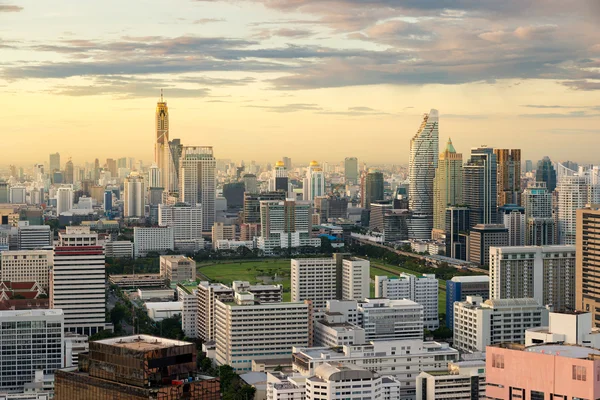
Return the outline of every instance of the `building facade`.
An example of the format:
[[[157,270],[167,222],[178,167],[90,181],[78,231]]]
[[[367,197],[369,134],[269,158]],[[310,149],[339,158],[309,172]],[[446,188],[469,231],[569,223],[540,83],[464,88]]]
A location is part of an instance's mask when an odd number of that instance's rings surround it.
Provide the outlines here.
[[[196,262],[191,258],[181,255],[164,255],[160,257],[160,274],[163,279],[167,279],[173,284],[181,282],[192,281],[196,281]]]
[[[34,281],[42,287],[47,289],[49,286],[49,278],[50,268],[53,263],[53,252],[50,250],[21,250],[17,251],[3,251],[1,254],[1,260],[0,281],[21,282],[29,282]]]
[[[497,206],[501,207],[507,204],[521,205],[521,149],[495,149],[494,152],[496,156],[497,164]]]
[[[595,277],[600,271],[600,262],[597,260],[600,255],[600,207],[593,205],[577,211],[576,259],[576,274],[575,278],[576,286],[576,309],[578,310],[592,313],[595,325],[600,328],[600,284]]]
[[[453,329],[454,323],[454,302],[464,302],[467,296],[476,296],[481,297],[483,301],[489,299],[489,285],[490,279],[488,275],[482,275],[480,276],[458,276],[446,281],[446,326],[451,329]]]
[[[167,227],[134,227],[134,254],[135,258],[140,257],[145,257],[150,252],[164,253],[169,250],[174,250],[174,231],[172,227],[165,226]]]
[[[526,228],[525,245],[542,246],[555,244],[556,231],[556,227],[552,212],[553,211],[552,202],[552,193],[548,192],[545,182],[532,182],[524,191],[522,195],[522,204],[525,209]]]
[[[509,245],[508,229],[504,225],[496,224],[480,224],[473,227],[470,232],[469,239],[469,261],[476,264],[483,266],[489,265],[489,249],[493,246],[500,247]]]
[[[471,157],[463,167],[463,198],[464,204],[470,208],[470,227],[480,224],[495,224],[497,220],[497,162],[496,155],[493,148],[485,147],[471,148]]]
[[[456,152],[450,138],[446,145],[445,151],[439,155],[438,165],[435,174],[433,189],[434,201],[433,213],[434,217],[433,228],[445,232],[446,230],[446,211],[447,207],[463,204],[463,169],[462,171],[463,161],[462,154]]]
[[[216,161],[213,155],[213,147],[189,146],[184,146],[180,162],[180,199],[184,202],[190,204],[202,204],[202,231],[209,232],[215,221],[215,201],[216,197],[215,184],[215,175]]]

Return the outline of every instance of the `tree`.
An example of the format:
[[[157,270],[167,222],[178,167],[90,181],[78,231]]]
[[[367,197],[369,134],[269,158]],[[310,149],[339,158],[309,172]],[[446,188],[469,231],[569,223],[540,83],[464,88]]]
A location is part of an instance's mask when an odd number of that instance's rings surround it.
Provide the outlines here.
[[[115,307],[111,310],[110,315],[110,319],[111,321],[115,326],[119,324],[125,317],[128,314],[129,310],[120,302],[115,305]]]

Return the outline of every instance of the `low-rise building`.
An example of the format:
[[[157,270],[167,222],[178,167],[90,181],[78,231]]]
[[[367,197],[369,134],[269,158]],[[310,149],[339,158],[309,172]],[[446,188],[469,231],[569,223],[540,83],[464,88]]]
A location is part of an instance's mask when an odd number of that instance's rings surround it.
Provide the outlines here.
[[[130,275],[126,274],[121,275],[109,275],[109,282],[119,287],[124,289],[137,288],[148,288],[146,289],[154,288],[159,289],[165,287],[167,283],[166,279],[159,274],[145,274],[141,275],[133,274]]]
[[[352,323],[348,323],[346,316],[340,313],[334,313],[326,312],[323,319],[314,322],[314,342],[315,346],[324,347],[338,347],[346,345],[358,344],[362,344],[366,343],[366,337],[364,329]]]
[[[183,301],[177,301],[175,302],[145,302],[144,307],[147,311],[148,316],[155,322],[159,322],[167,318],[171,318],[177,315],[181,315],[183,311]]]
[[[485,360],[475,360],[471,361],[467,361],[449,362],[447,371],[441,371],[423,372],[417,376],[416,383],[416,400],[441,399],[463,400],[480,399],[484,399],[486,391],[485,364]]]
[[[108,258],[133,258],[134,252],[134,247],[133,242],[125,240],[119,241],[109,241],[105,242],[104,246],[105,250],[105,256]]]
[[[283,298],[283,286],[280,284],[273,285],[257,284],[252,285],[246,281],[233,281],[232,286],[233,290],[240,293],[247,292],[253,294],[257,300],[261,303],[277,303],[282,302]]]
[[[137,294],[138,298],[143,301],[152,300],[162,300],[167,301],[175,299],[175,292],[172,288],[168,287],[163,287],[159,288],[137,288]]]
[[[380,298],[386,298],[394,300],[405,299],[411,300],[423,306],[424,312],[424,325],[426,329],[433,330],[439,328],[438,299],[438,294],[439,284],[434,274],[424,274],[419,276],[403,273],[398,277],[375,276],[375,297]]]
[[[254,240],[245,241],[229,240],[218,240],[213,242],[213,247],[217,250],[229,250],[236,251],[243,247],[247,248],[248,250],[252,250],[256,248]]]
[[[358,305],[359,325],[365,330],[366,340],[387,340],[410,339],[422,339],[424,330],[423,317],[423,306],[411,300],[367,299]]]
[[[89,352],[89,345],[88,336],[74,333],[70,332],[66,332],[64,336],[64,368],[74,367],[78,367],[78,360],[79,354]]]
[[[489,299],[484,302],[481,297],[468,296],[466,302],[454,302],[454,347],[465,352],[485,352],[485,347],[499,343],[525,343],[525,331],[529,328],[547,326],[548,322],[548,309],[542,306],[534,299],[529,298],[521,299]]]
[[[196,262],[191,258],[181,255],[167,255],[165,256],[160,256],[160,273],[163,278],[174,284],[179,282],[194,281],[196,280]]]
[[[593,322],[592,313],[586,312],[580,312],[558,313],[551,312],[549,315],[549,325],[527,329],[525,333],[525,345],[530,346],[545,343],[559,343],[576,345],[595,348],[600,348],[600,330],[594,326]]]

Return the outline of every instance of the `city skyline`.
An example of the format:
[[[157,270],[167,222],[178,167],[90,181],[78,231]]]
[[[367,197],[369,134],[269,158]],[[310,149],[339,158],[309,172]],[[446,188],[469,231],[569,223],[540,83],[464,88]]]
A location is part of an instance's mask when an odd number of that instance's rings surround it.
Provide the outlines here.
[[[415,124],[430,108],[440,109],[440,141],[451,137],[458,151],[467,154],[469,149],[485,144],[495,148],[522,148],[524,159],[538,160],[547,155],[554,160],[576,159],[581,162],[598,162],[591,146],[573,146],[573,141],[595,143],[599,131],[594,127],[600,120],[600,113],[594,96],[600,87],[596,68],[600,47],[594,1],[581,1],[576,8],[557,1],[508,1],[501,4],[461,1],[454,10],[444,9],[445,2],[333,1],[203,1],[177,0],[170,2],[147,1],[143,8],[133,2],[125,5],[110,0],[106,5],[68,1],[57,3],[11,0],[0,3],[0,47],[4,62],[0,69],[0,84],[4,92],[0,104],[12,117],[6,120],[4,145],[28,151],[7,152],[4,163],[24,165],[47,159],[49,153],[59,151],[63,160],[73,159],[73,163],[130,156],[149,162],[153,159],[153,112],[162,87],[170,107],[170,137],[191,145],[214,146],[217,159],[250,160],[275,162],[285,155],[299,162],[340,160],[353,155],[363,162],[407,164],[410,138],[416,133]],[[363,141],[374,134],[381,139],[366,148]],[[113,5],[126,12],[115,19]]]

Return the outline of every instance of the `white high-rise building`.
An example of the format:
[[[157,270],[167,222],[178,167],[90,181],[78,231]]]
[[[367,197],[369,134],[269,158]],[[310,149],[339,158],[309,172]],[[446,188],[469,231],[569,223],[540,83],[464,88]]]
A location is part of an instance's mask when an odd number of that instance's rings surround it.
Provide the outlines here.
[[[145,184],[143,178],[137,172],[133,172],[125,179],[124,186],[124,218],[140,218],[145,216],[145,198],[146,194],[145,189]]]
[[[336,257],[330,258],[313,258],[291,259],[291,299],[294,303],[306,300],[311,300],[315,308],[320,309],[324,309],[328,300],[333,300],[338,298],[337,289],[337,264]]]
[[[180,200],[189,204],[202,204],[202,230],[206,232],[210,231],[215,221],[215,200],[216,196],[215,185],[215,175],[216,161],[213,155],[213,148],[204,146],[184,146],[182,152],[180,163]]]
[[[422,124],[410,143],[409,170],[409,209],[413,211],[413,230],[415,239],[429,239],[431,236],[431,231],[433,227],[433,183],[438,162],[439,140],[439,118],[437,110],[432,109],[429,114],[425,114]]]
[[[307,169],[306,176],[303,183],[303,200],[308,201],[313,201],[317,197],[325,195],[325,176],[323,170],[319,165],[318,161],[311,161]]]
[[[63,186],[58,189],[56,195],[57,204],[56,211],[57,216],[65,212],[71,211],[73,208],[73,188],[70,186]]]
[[[225,300],[229,301],[233,300],[233,289],[220,283],[210,283],[206,280],[199,283],[197,290],[197,333],[196,337],[201,339],[204,343],[215,339],[215,305],[217,300]]]
[[[53,262],[53,252],[50,250],[19,250],[17,251],[3,251],[1,254],[1,260],[0,281],[23,282],[30,282],[34,281],[44,288],[49,288],[49,277],[50,267]]]
[[[272,170],[272,174],[269,180],[269,191],[275,191],[282,190],[286,192],[288,191],[288,171],[283,161],[278,161],[275,165],[274,169]]]
[[[155,164],[153,164],[153,165],[149,167],[148,174],[149,189],[150,188],[161,188],[161,176],[159,167]]]
[[[177,203],[174,205],[158,204],[158,224],[162,227],[171,227],[173,230],[173,235],[176,247],[183,243],[190,242],[194,242],[203,243],[202,232],[203,228],[202,221],[202,205],[198,204],[192,205],[184,203]]]
[[[423,306],[424,310],[424,325],[426,329],[431,330],[439,329],[438,296],[439,284],[434,274],[424,274],[420,276],[416,276],[411,274],[401,273],[399,277],[375,276],[375,297],[380,298],[386,298],[394,300],[405,299],[411,300]]]
[[[49,225],[28,225],[28,221],[20,221],[17,229],[18,231],[18,246],[19,250],[31,250],[36,249],[49,248],[52,246],[53,236],[52,231]]]
[[[9,190],[10,203],[15,204],[25,204],[27,203],[26,198],[26,188],[22,186],[11,186]]]
[[[178,301],[183,303],[182,320],[182,329],[186,337],[191,338],[197,338],[197,324],[198,312],[197,289],[193,289],[179,284],[177,286],[177,297]]]
[[[526,228],[526,216],[524,207],[511,204],[506,204],[499,208],[498,222],[504,225],[508,230],[508,246],[525,246]]]
[[[309,305],[304,303],[276,303],[256,304],[253,294],[235,292],[233,301],[227,301],[217,300],[215,305],[216,359],[219,365],[231,365],[237,372],[252,371],[252,360],[285,360],[290,358],[293,348],[297,346],[307,346],[309,342]]]
[[[169,250],[174,250],[174,240],[173,227],[134,227],[134,258],[145,257],[150,252],[164,253]]]
[[[483,302],[481,297],[475,296],[468,296],[466,302],[454,302],[454,338],[453,345],[456,349],[467,352],[486,352],[486,346],[501,343],[525,343],[525,331],[530,328],[547,326],[548,322],[549,311],[532,298],[514,299],[490,299]]]
[[[423,306],[413,301],[404,299],[400,300],[378,299],[366,299],[358,304],[359,325],[364,329],[367,340],[388,340],[411,339],[422,339],[424,330],[424,315]]]
[[[526,228],[525,245],[543,246],[555,244],[556,231],[556,227],[554,219],[552,215],[552,193],[549,193],[545,182],[533,182],[526,188],[522,194],[522,204],[525,209],[525,218]]]
[[[527,298],[534,298],[539,304],[550,307],[555,311],[573,311],[577,308],[575,303],[576,279],[576,246],[556,245],[550,246],[493,247],[490,247],[490,299]]]
[[[24,385],[33,381],[37,371],[42,371],[46,375],[53,374],[55,370],[64,368],[63,356],[64,320],[63,310],[11,310],[9,311],[0,311],[0,346],[1,350],[0,365],[0,392],[23,392]],[[18,397],[22,399],[28,399],[32,397]],[[0,398],[7,395],[0,394]]]
[[[54,264],[50,279],[50,307],[54,309],[63,309],[65,316],[65,330],[81,334],[92,335],[104,329],[105,325],[106,289],[104,248],[98,244],[98,233],[91,233],[89,227],[76,227],[68,226],[65,232],[59,233],[59,242],[54,251]]]
[[[354,300],[361,301],[369,297],[370,291],[370,262],[369,260],[352,257],[344,258],[342,262],[342,299],[347,300]]]

